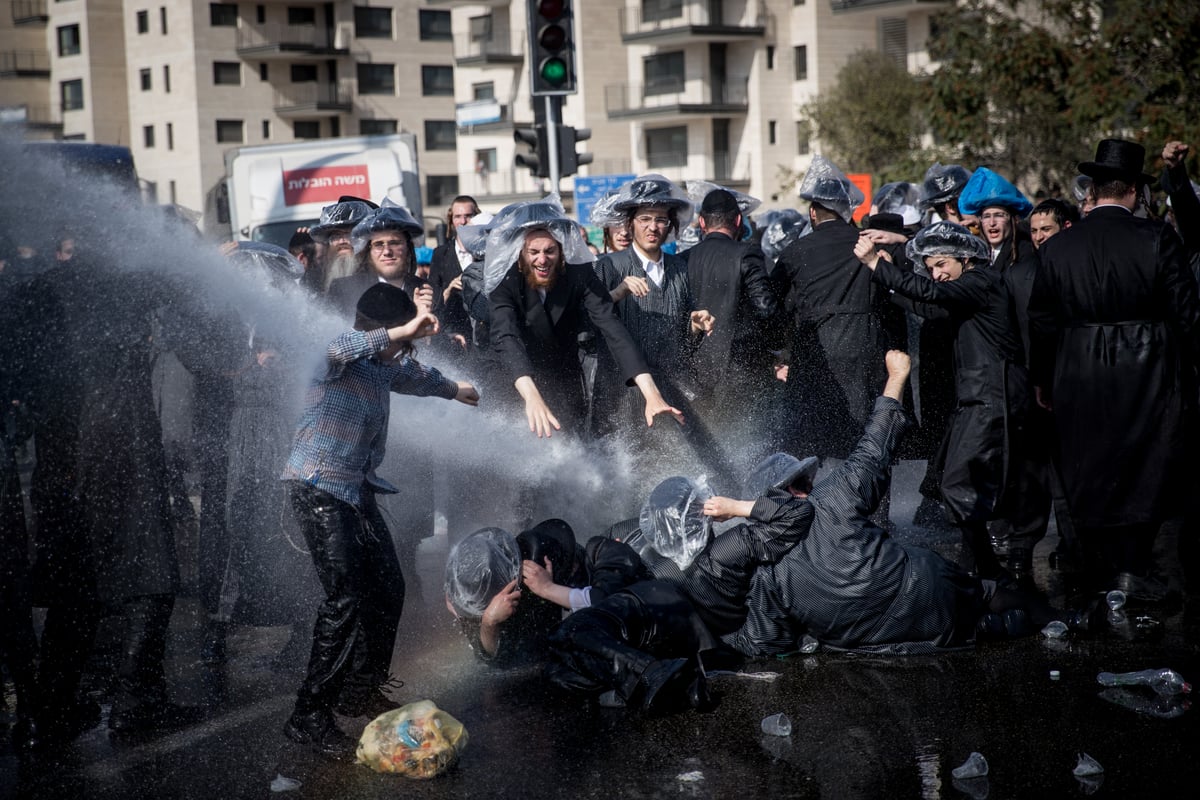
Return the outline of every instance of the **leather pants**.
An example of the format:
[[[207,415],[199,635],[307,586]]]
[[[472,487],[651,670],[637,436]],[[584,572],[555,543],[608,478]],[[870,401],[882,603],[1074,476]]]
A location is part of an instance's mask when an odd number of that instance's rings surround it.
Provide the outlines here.
[[[358,509],[311,485],[297,481],[288,483],[292,508],[310,551],[325,597],[318,610],[307,674],[298,692],[297,711],[303,713],[332,707],[347,679],[378,683],[386,679],[404,602],[405,584],[391,536],[369,490],[364,489],[364,510]]]

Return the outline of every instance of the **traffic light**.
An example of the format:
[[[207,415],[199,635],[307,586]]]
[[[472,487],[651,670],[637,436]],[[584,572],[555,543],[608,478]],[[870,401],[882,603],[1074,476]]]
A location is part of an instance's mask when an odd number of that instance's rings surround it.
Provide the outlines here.
[[[532,96],[540,96],[574,94],[577,90],[575,62],[574,18],[571,0],[528,0],[528,31]]]
[[[560,172],[563,177],[575,174],[580,166],[592,163],[595,154],[588,152],[577,152],[576,143],[591,139],[591,130],[587,128],[576,128],[568,126],[560,126],[558,139],[560,158]]]
[[[532,128],[516,128],[513,135],[516,142],[530,146],[530,153],[518,153],[515,157],[515,163],[519,166],[527,167],[533,176],[541,178],[549,177],[549,151],[547,130],[545,124],[539,124]]]

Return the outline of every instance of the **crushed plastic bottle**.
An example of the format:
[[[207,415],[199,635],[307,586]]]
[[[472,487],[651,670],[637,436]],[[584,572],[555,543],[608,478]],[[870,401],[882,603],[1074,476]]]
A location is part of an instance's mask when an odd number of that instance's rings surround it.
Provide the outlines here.
[[[804,654],[810,654],[816,652],[819,648],[819,641],[813,637],[807,634],[804,634],[800,648],[800,652]]]
[[[792,731],[792,725],[788,716],[782,712],[769,716],[763,719],[760,726],[763,733],[774,736],[780,736],[785,737],[790,735]]]
[[[1078,754],[1078,762],[1073,771],[1074,777],[1093,777],[1104,773],[1104,768],[1093,758],[1089,755],[1082,752]]]
[[[284,776],[278,772],[276,776],[270,783],[270,790],[275,793],[287,792],[299,789],[303,785],[300,781]]]
[[[1190,693],[1192,689],[1191,685],[1180,674],[1168,668],[1162,668],[1123,673],[1102,672],[1097,675],[1097,679],[1100,684],[1107,687],[1119,686],[1142,685],[1148,686],[1161,696],[1169,696]]]
[[[965,762],[960,766],[952,770],[952,775],[954,779],[965,780],[975,778],[987,777],[989,770],[988,763],[983,755],[977,752],[972,752]]]
[[[1117,611],[1123,608],[1126,603],[1126,596],[1124,592],[1120,590],[1112,590],[1107,593],[1106,598],[1106,602],[1110,610]]]
[[[1151,695],[1123,687],[1113,687],[1102,690],[1098,695],[1101,699],[1132,711],[1159,719],[1175,719],[1190,710],[1190,701],[1186,695],[1173,695],[1169,696]]]
[[[1059,639],[1067,635],[1069,629],[1066,623],[1056,620],[1047,624],[1041,631],[1043,637],[1051,639]]]

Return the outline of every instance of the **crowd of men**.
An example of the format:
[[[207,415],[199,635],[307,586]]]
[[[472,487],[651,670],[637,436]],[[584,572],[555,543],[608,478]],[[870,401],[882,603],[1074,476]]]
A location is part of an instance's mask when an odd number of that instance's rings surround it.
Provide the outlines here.
[[[1078,630],[1095,630],[1097,598],[1113,588],[1144,605],[1170,602],[1181,587],[1164,584],[1154,550],[1163,525],[1182,521],[1181,552],[1165,556],[1191,567],[1194,513],[1183,501],[1200,391],[1200,202],[1184,168],[1188,146],[1172,141],[1162,151],[1170,220],[1159,219],[1141,144],[1106,139],[1080,168],[1078,204],[1054,197],[1035,204],[990,168],[933,165],[920,183],[883,186],[861,228],[853,217],[866,198],[836,165],[817,155],[798,190],[809,209],[751,219],[759,201],[703,181],[683,188],[657,174],[637,177],[596,204],[590,222],[604,233],[602,254],[553,196],[485,213],[466,195],[450,203],[446,241],[418,265],[422,223],[393,203],[343,197],[284,248],[244,243],[221,252],[260,283],[339,317],[343,328],[311,379],[274,322],[197,302],[178,280],[117,267],[120,243],[63,234],[41,251],[10,233],[0,244],[4,329],[0,390],[5,407],[0,585],[3,663],[18,698],[12,741],[22,752],[70,740],[100,721],[96,695],[111,698],[110,729],[121,735],[186,724],[200,712],[169,702],[162,660],[179,579],[176,533],[194,521],[199,547],[199,594],[210,616],[203,657],[219,665],[232,623],[292,625],[284,662],[308,664],[285,734],[332,756],[354,750],[333,716],[372,716],[394,705],[390,664],[419,539],[433,532],[434,489],[417,453],[405,453],[403,508],[388,527],[375,497],[398,491],[382,474],[391,393],[433,396],[498,409],[537,436],[620,442],[648,477],[667,464],[712,483],[659,484],[635,519],[580,547],[564,522],[523,520],[519,537],[494,528],[466,536],[454,519],[455,484],[446,509],[455,546],[447,572],[447,601],[485,661],[537,655],[554,685],[649,709],[709,703],[703,672],[720,660],[790,652],[807,640],[846,651],[910,653],[969,646],[977,635],[1019,635],[1057,618]],[[889,538],[889,464],[904,458],[928,461],[916,523],[957,527],[963,539],[959,564]],[[1046,534],[1052,511],[1061,538],[1053,563],[1074,577],[1070,609],[1051,610],[1033,583],[1033,548]],[[159,367],[167,351],[186,376],[194,463],[184,466],[164,444],[163,426],[179,397]],[[98,658],[97,632],[106,614],[120,623],[107,659]],[[18,456],[34,459],[27,520]],[[412,356],[419,340],[433,363],[470,381],[452,380]],[[515,506],[540,487],[511,485]],[[747,520],[714,537],[711,521]],[[513,484],[511,475],[471,475],[471,480]],[[32,607],[48,609],[39,642]]]

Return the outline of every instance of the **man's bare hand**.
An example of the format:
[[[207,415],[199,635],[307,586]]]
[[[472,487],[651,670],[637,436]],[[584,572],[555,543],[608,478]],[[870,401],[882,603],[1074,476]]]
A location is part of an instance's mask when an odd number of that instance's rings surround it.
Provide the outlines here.
[[[553,566],[551,561],[548,557],[544,558],[545,566],[539,564],[534,561],[526,559],[522,562],[521,571],[524,584],[537,596],[544,597],[549,590],[554,584],[552,573]]]
[[[705,515],[711,517],[720,522],[726,521],[735,517],[748,517],[753,509],[754,501],[743,501],[721,496],[715,496],[706,500],[702,510]]]
[[[1188,154],[1190,149],[1188,144],[1178,141],[1170,141],[1164,147],[1162,154],[1162,158],[1167,169],[1175,169],[1182,165]]]
[[[428,312],[432,310],[433,296],[433,291],[431,287],[427,285],[419,286],[414,292],[413,297],[414,304],[417,306],[419,312]]]
[[[477,406],[479,401],[479,394],[473,385],[467,382],[457,381],[458,390],[454,399],[459,402],[471,406]]]
[[[854,253],[858,260],[873,271],[876,268],[878,261],[882,254],[877,248],[876,243],[865,232],[859,236],[854,248]]]
[[[691,312],[690,317],[691,331],[696,334],[711,335],[715,325],[716,321],[715,317],[707,310],[698,310]]]
[[[905,243],[907,238],[904,234],[876,229],[866,229],[860,235],[860,237],[866,237],[876,244],[880,245]]]
[[[493,628],[508,620],[515,613],[521,592],[518,586],[518,580],[514,579],[503,588],[489,603],[482,616],[482,625]]]
[[[419,313],[409,322],[404,325],[388,329],[389,339],[394,342],[418,339],[434,335],[440,330],[439,322],[434,315],[426,311]]]
[[[1040,386],[1035,386],[1035,400],[1037,405],[1044,410],[1052,412],[1053,410],[1053,404],[1050,398],[1049,393]]]
[[[462,292],[462,276],[460,275],[452,280],[443,291],[443,302],[448,302],[453,292],[457,291]]]
[[[646,297],[649,293],[649,282],[644,278],[636,276],[626,276],[619,285],[609,293],[613,302],[619,302],[629,296],[637,298]]]
[[[885,364],[887,369],[888,377],[883,395],[899,401],[902,399],[905,385],[911,370],[911,360],[908,354],[899,350],[889,350],[885,356]]]

